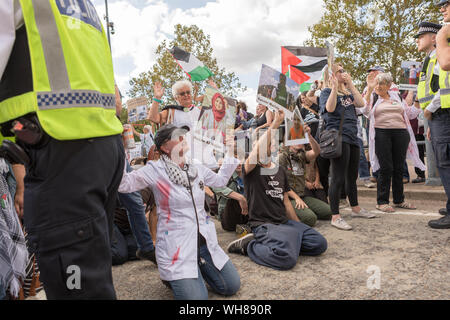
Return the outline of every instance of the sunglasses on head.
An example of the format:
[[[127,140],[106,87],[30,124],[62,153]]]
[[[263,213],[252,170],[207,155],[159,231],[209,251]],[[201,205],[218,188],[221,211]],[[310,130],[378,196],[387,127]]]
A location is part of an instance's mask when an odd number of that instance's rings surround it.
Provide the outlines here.
[[[178,93],[179,96],[191,95],[191,91],[186,91]]]

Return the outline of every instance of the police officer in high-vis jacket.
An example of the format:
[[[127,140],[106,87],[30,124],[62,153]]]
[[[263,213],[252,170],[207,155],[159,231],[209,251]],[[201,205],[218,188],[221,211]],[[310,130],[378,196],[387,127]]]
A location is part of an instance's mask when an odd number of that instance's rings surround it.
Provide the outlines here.
[[[115,91],[112,58],[106,35],[95,9],[90,0],[0,0],[0,123],[2,136],[16,136],[16,145],[3,140],[3,147],[26,165],[24,208],[24,224],[29,236],[28,241],[29,250],[36,253],[41,277],[48,299],[116,299],[112,280],[110,243],[110,233],[117,192],[122,177],[124,162],[124,152],[121,137],[122,127],[115,114]]]
[[[436,55],[436,35],[442,26],[439,24],[428,22],[420,22],[418,32],[415,36],[419,52],[424,52],[427,56],[423,63],[423,67],[419,77],[419,81],[417,91],[417,98],[420,106],[423,110],[428,107],[438,91],[439,91],[439,74],[440,70]]]
[[[441,219],[429,221],[429,226],[438,229],[445,229],[450,228],[450,73],[442,68],[447,68],[445,61],[445,56],[440,51],[443,47],[448,48],[449,44],[448,37],[445,37],[442,43],[442,34],[448,26],[443,26],[436,36],[436,55],[439,66],[439,90],[424,111],[424,116],[429,120],[429,124],[432,143],[436,159],[436,164],[448,199],[445,214]],[[450,8],[449,1],[438,1],[437,3],[443,16],[445,24],[450,22]]]

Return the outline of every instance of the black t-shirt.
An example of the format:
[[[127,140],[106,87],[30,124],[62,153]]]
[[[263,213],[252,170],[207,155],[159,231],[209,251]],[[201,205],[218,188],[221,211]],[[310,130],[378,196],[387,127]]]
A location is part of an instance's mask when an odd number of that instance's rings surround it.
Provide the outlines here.
[[[352,145],[359,146],[359,141],[357,136],[358,132],[357,121],[357,117],[354,104],[354,99],[353,95],[338,95],[337,100],[336,108],[334,112],[328,114],[326,126],[326,129],[334,129],[339,130],[341,118],[342,113],[344,113],[344,119],[342,133],[342,141]],[[326,113],[326,104],[331,93],[331,88],[326,88],[321,92],[320,100],[321,108],[322,106]]]
[[[266,223],[278,224],[282,224],[288,221],[284,204],[284,193],[288,192],[290,189],[286,173],[282,167],[276,167],[273,169],[265,169],[258,165],[249,173],[244,175],[244,185],[245,195],[248,201],[249,217],[249,223],[252,228],[259,226]],[[261,174],[261,169],[269,171],[271,175],[265,175]]]

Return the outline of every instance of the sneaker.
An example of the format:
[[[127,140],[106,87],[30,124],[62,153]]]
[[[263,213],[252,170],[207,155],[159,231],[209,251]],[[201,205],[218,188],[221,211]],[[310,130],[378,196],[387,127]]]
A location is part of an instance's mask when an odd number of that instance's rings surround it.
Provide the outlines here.
[[[343,209],[349,207],[349,205],[346,199],[341,199],[339,203],[339,209]]]
[[[340,218],[339,218],[334,221],[331,221],[331,225],[339,229],[344,230],[352,230],[352,228],[344,219]]]
[[[252,233],[252,231],[249,225],[245,224],[240,224],[236,225],[236,233],[238,236],[240,238],[248,234]]]
[[[227,247],[227,251],[230,253],[236,253],[238,254],[247,255],[247,247],[249,243],[253,240],[254,240],[254,234],[250,233],[236,240],[231,242]]]
[[[140,259],[141,260],[148,260],[152,262],[156,265],[157,265],[156,257],[155,254],[155,250],[147,251],[141,251],[139,248],[136,252],[136,257]]]
[[[364,185],[366,188],[374,188],[378,185],[376,183],[369,181],[367,182],[365,182]]]
[[[361,207],[360,212],[357,213],[352,211],[351,216],[357,218],[357,217],[371,219],[376,217],[376,215],[371,213],[365,209]]]

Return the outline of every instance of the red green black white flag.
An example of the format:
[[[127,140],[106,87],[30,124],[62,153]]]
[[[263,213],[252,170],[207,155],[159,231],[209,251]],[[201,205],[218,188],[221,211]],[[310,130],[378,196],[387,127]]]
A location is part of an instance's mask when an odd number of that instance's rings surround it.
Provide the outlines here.
[[[183,69],[192,81],[200,81],[208,79],[214,75],[208,68],[203,65],[203,63],[190,53],[181,49],[181,48],[175,46],[175,47],[170,50],[169,51],[177,62],[179,66]]]
[[[325,48],[306,47],[288,46],[284,46],[282,49],[282,73],[285,74],[300,85],[300,92],[311,90],[310,89],[314,81],[321,79],[323,69],[327,64],[327,49]]]

